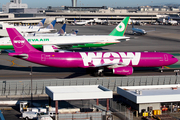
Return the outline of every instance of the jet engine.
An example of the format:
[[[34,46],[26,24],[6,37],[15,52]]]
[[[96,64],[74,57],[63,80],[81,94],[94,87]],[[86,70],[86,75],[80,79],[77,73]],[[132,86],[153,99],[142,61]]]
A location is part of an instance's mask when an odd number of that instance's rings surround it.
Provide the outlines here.
[[[126,67],[122,67],[114,68],[113,70],[113,74],[122,75],[127,75],[125,76],[130,75],[133,73],[133,67],[129,66],[124,66]]]

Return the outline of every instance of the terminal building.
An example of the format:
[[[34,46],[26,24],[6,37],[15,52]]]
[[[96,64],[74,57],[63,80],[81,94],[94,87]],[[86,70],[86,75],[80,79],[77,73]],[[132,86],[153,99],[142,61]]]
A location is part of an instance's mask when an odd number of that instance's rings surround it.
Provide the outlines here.
[[[145,112],[147,112],[153,114],[153,111],[159,110],[163,112],[170,110],[168,111],[174,111],[176,112],[180,110],[179,106],[180,94],[180,85],[178,84],[172,84],[170,85],[160,85],[142,86],[129,86],[117,87],[117,93],[121,96],[122,96],[121,102],[124,102],[132,107],[132,109],[134,109],[143,114]]]

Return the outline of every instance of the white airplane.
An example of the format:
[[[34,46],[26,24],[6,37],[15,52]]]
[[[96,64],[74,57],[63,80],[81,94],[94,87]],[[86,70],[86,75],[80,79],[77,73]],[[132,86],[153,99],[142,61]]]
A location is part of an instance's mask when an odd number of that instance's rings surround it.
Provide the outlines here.
[[[104,20],[100,20],[96,18],[95,20],[94,18],[94,22],[100,24],[108,24],[108,19]]]
[[[94,22],[94,20],[88,20],[79,22],[78,23],[74,17],[74,21],[73,25],[86,25],[91,22]]]
[[[66,30],[66,24],[63,24],[63,25],[59,31],[60,32],[52,33],[29,33],[25,36],[70,36],[77,35],[78,31],[79,30],[72,30],[72,33],[66,33],[65,28]]]
[[[6,30],[6,28],[16,28],[21,34],[24,33],[26,32],[24,31],[31,31],[31,32],[36,30],[36,31],[42,27],[43,27],[44,23],[46,19],[45,18],[41,20],[37,26],[15,26],[12,24],[7,23],[3,22],[0,22],[0,36],[4,37],[9,36]],[[33,28],[35,29],[32,29]]]
[[[50,24],[45,28],[32,27],[30,28],[21,28],[21,33],[36,33],[34,32],[43,33],[48,33],[49,32],[56,31],[56,29],[54,29],[55,23],[56,25],[56,20],[54,20],[50,23],[52,24]]]
[[[4,36],[2,37],[7,36],[8,36],[6,29],[7,28],[16,28],[23,36],[27,36],[28,33],[37,33],[35,32],[41,33],[45,33],[49,32],[56,31],[56,29],[54,29],[55,23],[56,25],[56,20],[54,20],[50,23],[52,24],[50,24],[45,28],[41,28],[38,26],[32,26],[28,27],[24,26],[18,26],[10,25],[7,23],[3,23],[3,31],[6,31],[1,33],[3,33],[2,35],[0,32],[0,36]]]
[[[51,52],[58,51],[58,49],[66,49],[73,48],[96,47],[100,47],[114,44],[129,40],[130,39],[129,37],[125,37],[124,34],[126,30],[128,22],[130,17],[126,17],[122,22],[118,24],[114,30],[108,35],[90,35],[84,36],[86,35],[78,36],[31,36],[25,37],[26,40],[36,48],[39,49],[43,49],[44,52]],[[0,49],[13,49],[13,47],[9,37],[5,37],[0,39]]]
[[[179,23],[175,20],[170,19],[170,17],[169,17],[168,16],[167,24],[173,25],[177,25]]]

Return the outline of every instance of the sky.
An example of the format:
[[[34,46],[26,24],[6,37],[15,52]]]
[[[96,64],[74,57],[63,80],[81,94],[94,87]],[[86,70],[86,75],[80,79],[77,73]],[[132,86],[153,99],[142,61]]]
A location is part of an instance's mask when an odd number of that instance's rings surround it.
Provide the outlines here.
[[[125,7],[129,6],[130,7],[134,7],[148,5],[163,5],[167,3],[180,4],[180,0],[148,0],[77,0],[77,6],[80,7],[99,7],[103,6],[114,7]],[[22,3],[24,3],[28,4],[28,7],[31,8],[47,8],[47,6],[58,7],[63,6],[61,5],[68,6],[72,6],[71,0],[22,0]],[[4,5],[10,1],[11,0],[1,0],[0,2],[0,6],[1,8],[4,3]]]

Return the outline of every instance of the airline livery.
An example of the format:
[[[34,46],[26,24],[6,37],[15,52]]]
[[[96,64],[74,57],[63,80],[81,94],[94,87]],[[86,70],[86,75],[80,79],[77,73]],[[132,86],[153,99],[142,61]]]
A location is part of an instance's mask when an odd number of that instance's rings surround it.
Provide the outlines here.
[[[84,68],[94,68],[97,70],[94,70],[95,75],[103,76],[103,70],[106,69],[110,69],[112,70],[114,74],[121,75],[131,75],[133,72],[133,67],[160,67],[170,65],[175,63],[179,60],[172,55],[167,53],[153,52],[65,52],[61,53],[53,52],[43,52],[36,49],[20,34],[18,32],[15,28],[7,28],[7,31],[14,47],[15,53],[9,53],[9,56],[17,57],[24,60],[43,65],[55,67],[66,68],[75,68],[79,67]]]
[[[79,48],[88,47],[100,47],[114,44],[129,40],[129,37],[125,37],[124,34],[126,30],[128,22],[130,17],[125,17],[122,22],[118,24],[116,28],[108,35],[81,35],[75,36],[77,35],[59,36],[33,36],[25,37],[28,41],[34,47],[38,49],[43,49],[44,52],[53,52],[57,50],[58,49],[54,50],[53,47],[54,46],[59,49]],[[13,49],[13,47],[9,37],[5,37],[7,38],[1,38],[0,41],[0,49]]]

